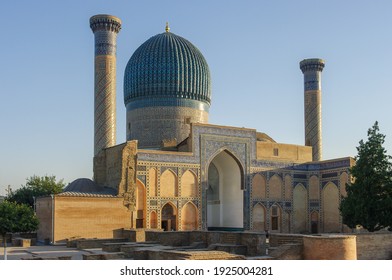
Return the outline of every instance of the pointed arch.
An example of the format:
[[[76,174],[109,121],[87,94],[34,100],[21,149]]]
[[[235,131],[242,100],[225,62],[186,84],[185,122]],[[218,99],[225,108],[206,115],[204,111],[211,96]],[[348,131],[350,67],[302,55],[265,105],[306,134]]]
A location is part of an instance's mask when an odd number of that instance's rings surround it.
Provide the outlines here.
[[[332,182],[328,182],[323,189],[322,193],[323,227],[325,233],[340,232],[340,224],[339,219],[340,221],[339,204],[339,191],[336,185]]]
[[[307,226],[308,204],[307,191],[305,187],[301,184],[297,184],[294,189],[293,192],[293,232],[296,233],[304,233],[308,231]]]
[[[157,214],[155,210],[153,210],[152,212],[151,210],[150,217],[150,228],[152,229],[156,229],[157,227]]]
[[[314,175],[310,177],[309,182],[309,199],[314,200],[318,200],[320,199],[320,195],[319,178],[315,175]]]
[[[242,163],[235,154],[230,149],[226,147],[222,147],[213,154],[210,157],[209,164],[210,164],[215,160],[217,156],[222,154],[224,153],[230,156],[237,164],[240,169],[241,183],[241,189],[244,189],[245,187],[245,177],[244,168]]]
[[[259,198],[263,199],[266,198],[266,181],[265,177],[258,173],[258,174],[255,175],[252,180],[252,194],[253,198]]]
[[[157,169],[153,167],[149,169],[149,192],[151,197],[157,196]]]
[[[178,193],[178,189],[177,176],[171,169],[167,169],[162,173],[160,181],[160,196],[163,197],[177,197]]]
[[[258,203],[254,205],[253,210],[253,222],[252,226],[254,231],[259,231],[264,232],[266,228],[266,210],[264,206],[262,204]]]
[[[181,213],[181,229],[186,231],[195,230],[198,228],[198,210],[196,206],[191,202],[187,202],[182,208]]]
[[[219,193],[219,197],[215,197],[213,201],[207,197],[207,228],[236,228],[243,229],[244,223],[244,175],[244,169],[240,162],[231,152],[226,149],[221,149],[219,153],[216,153],[208,165],[208,171],[213,164],[216,168],[218,179],[213,181],[219,184],[219,186],[214,186],[220,190],[213,193]],[[210,189],[211,182],[209,180],[207,183]],[[206,177],[210,180],[210,174]],[[211,192],[207,192],[207,196],[211,194]]]
[[[146,190],[144,185],[141,181],[137,179],[136,186],[136,204],[135,208],[136,212],[136,228],[145,228],[146,224],[145,218],[146,216]]]
[[[173,203],[169,202],[162,207],[161,212],[161,228],[165,231],[176,231],[177,229],[177,208]]]
[[[270,208],[270,227],[271,231],[276,232],[281,232],[282,226],[282,210],[280,205],[276,203],[274,203]]]
[[[181,177],[181,196],[184,197],[197,197],[198,195],[198,182],[197,177],[195,173],[189,170],[187,170]]]
[[[274,199],[281,199],[282,197],[282,184],[283,186],[282,180],[280,176],[276,174],[275,174],[270,178],[268,187],[269,189],[269,198]]]

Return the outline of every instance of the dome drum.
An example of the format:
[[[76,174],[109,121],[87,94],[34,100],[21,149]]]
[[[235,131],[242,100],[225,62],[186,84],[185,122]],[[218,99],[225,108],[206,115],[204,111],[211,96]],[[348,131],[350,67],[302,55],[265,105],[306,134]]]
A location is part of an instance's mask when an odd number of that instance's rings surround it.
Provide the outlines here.
[[[201,110],[182,106],[164,106],[160,107],[150,107],[127,110],[127,139],[129,140],[138,139],[138,148],[160,148],[163,141],[171,140],[175,139],[177,144],[179,143],[189,136],[190,130],[190,123],[208,123],[208,112]]]

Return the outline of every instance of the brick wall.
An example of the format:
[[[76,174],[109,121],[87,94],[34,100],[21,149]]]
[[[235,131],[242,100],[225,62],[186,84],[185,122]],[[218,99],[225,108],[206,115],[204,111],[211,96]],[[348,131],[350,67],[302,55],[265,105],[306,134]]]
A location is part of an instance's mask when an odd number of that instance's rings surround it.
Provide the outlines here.
[[[332,235],[323,235],[321,236],[303,236],[303,249],[304,259],[311,260],[357,260],[356,240],[356,236]]]
[[[381,260],[392,259],[392,232],[383,232],[381,233],[364,233],[356,234],[357,240],[357,252],[359,260]]]
[[[104,197],[100,198],[94,197],[55,197],[55,211],[54,242],[64,242],[69,238],[77,236],[83,238],[115,238],[117,231],[120,235],[123,228],[129,228],[131,220],[129,211],[123,205],[123,198],[112,197]]]
[[[39,227],[37,233],[37,237],[38,241],[44,242],[45,240],[48,241],[52,242],[53,233],[52,230],[52,197],[48,196],[50,197],[41,197],[36,200],[36,214],[39,220]]]

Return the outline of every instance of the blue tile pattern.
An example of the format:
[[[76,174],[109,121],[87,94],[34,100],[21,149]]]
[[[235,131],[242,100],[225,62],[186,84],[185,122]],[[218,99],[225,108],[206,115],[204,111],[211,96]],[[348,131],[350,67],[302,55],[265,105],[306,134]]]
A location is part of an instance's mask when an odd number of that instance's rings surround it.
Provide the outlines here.
[[[142,102],[135,103],[132,107],[139,106],[144,107],[148,105],[157,106],[171,106],[171,100],[185,99],[188,100],[195,100],[204,103],[203,107],[209,107],[211,100],[211,87],[209,67],[205,59],[199,50],[191,43],[185,39],[170,32],[166,32],[154,36],[149,39],[136,50],[130,59],[125,69],[124,82],[124,99],[125,105],[137,100],[146,100]]]
[[[157,97],[155,98],[150,98],[146,99],[142,98],[136,99],[126,105],[127,111],[139,108],[154,107],[166,106],[173,107],[186,107],[204,111],[209,112],[209,104],[195,100],[186,99],[178,98],[173,98]]]
[[[305,91],[312,90],[321,90],[321,80],[320,73],[319,71],[317,72],[305,72],[304,77],[304,79]]]
[[[112,32],[104,30],[99,30],[94,33],[95,35],[95,56],[102,55],[116,55],[116,41],[117,33]]]
[[[115,16],[107,15],[101,14],[103,15],[95,15],[90,18],[90,26],[95,36],[95,56],[104,55],[116,55],[116,39],[117,35],[121,29],[121,20]]]

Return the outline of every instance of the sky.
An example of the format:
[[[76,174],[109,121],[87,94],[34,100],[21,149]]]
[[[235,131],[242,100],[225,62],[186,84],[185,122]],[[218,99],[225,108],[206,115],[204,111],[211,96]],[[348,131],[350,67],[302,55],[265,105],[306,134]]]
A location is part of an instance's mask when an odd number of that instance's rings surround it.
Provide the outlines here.
[[[200,0],[196,1],[72,0],[63,1],[43,0],[1,1],[2,21],[0,51],[0,195],[5,195],[8,184],[15,189],[25,184],[28,177],[50,175],[69,183],[78,178],[92,178],[93,143],[94,53],[94,36],[89,26],[89,17],[98,14],[112,14],[123,20],[117,43],[117,145],[126,141],[125,109],[123,98],[123,78],[125,66],[136,48],[149,38],[165,31],[165,23],[169,22],[172,32],[189,40],[201,51],[209,64],[212,80],[212,99],[209,122],[213,124],[251,128],[267,133],[277,142],[304,145],[304,115],[303,76],[298,63],[305,58],[321,58],[325,60],[325,67],[322,73],[322,98],[323,160],[356,155],[359,141],[367,138],[367,130],[378,120],[381,133],[386,135],[385,148],[392,154],[392,18],[390,14],[392,2],[387,0],[360,1],[254,0],[222,1]]]

